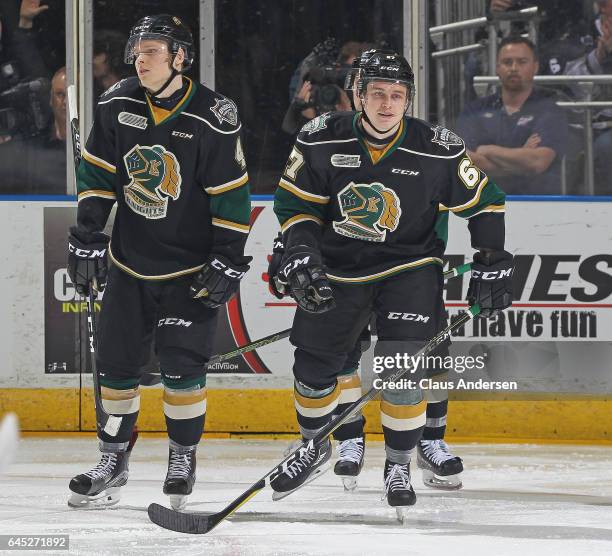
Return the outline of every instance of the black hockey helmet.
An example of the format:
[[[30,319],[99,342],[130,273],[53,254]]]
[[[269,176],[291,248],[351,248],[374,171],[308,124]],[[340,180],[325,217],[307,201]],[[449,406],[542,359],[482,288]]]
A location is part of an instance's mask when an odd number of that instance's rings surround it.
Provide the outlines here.
[[[352,63],[352,66],[348,72],[345,80],[344,89],[348,91],[353,89],[355,83],[361,72],[361,69],[374,54],[383,53],[396,54],[390,50],[383,50],[374,48],[363,51],[360,56],[355,58]]]
[[[376,50],[361,62],[358,75],[359,80],[358,85],[358,93],[360,97],[364,97],[368,82],[377,81],[385,81],[407,85],[408,91],[408,100],[412,101],[414,90],[414,74],[410,65],[404,57],[392,51],[384,50]]]
[[[160,15],[146,16],[139,20],[131,30],[125,50],[124,61],[128,64],[133,64],[135,60],[133,50],[138,41],[143,40],[162,40],[166,42],[170,51],[174,58],[181,47],[184,51],[185,55],[182,71],[186,71],[191,67],[194,57],[195,49],[192,35],[190,30],[178,17],[167,14],[158,14]]]

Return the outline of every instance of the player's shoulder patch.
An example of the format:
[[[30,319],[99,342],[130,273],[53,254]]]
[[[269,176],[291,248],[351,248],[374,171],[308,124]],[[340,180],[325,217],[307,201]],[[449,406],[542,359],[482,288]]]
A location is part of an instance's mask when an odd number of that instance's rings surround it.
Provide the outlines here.
[[[439,125],[431,126],[432,135],[430,139],[432,143],[439,145],[450,152],[452,147],[459,147],[463,148],[464,144],[463,140],[456,133],[449,129]]]
[[[129,77],[119,81],[106,90],[99,98],[99,102],[104,102],[120,96],[124,97],[126,96],[131,97],[136,95],[134,94],[141,91],[141,89],[137,77]]]
[[[186,110],[185,115],[194,117],[207,123],[209,128],[221,133],[233,133],[239,130],[241,126],[237,105],[233,100],[202,85],[198,84],[195,98]]]
[[[355,112],[327,112],[316,117],[305,124],[300,131],[298,137],[298,142],[306,144],[317,144],[338,141],[352,137],[352,119]]]

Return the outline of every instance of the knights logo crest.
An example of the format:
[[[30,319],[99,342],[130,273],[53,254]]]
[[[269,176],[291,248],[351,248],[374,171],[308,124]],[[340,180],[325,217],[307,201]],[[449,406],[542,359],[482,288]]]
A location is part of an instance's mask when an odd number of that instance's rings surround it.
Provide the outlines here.
[[[435,136],[431,140],[431,142],[439,144],[448,150],[450,150],[450,146],[461,146],[464,144],[462,139],[455,133],[448,129],[442,126],[436,126],[431,128]]]
[[[180,197],[182,180],[180,173],[180,165],[174,154],[168,151],[161,145],[147,146],[136,145],[123,157],[127,173],[131,180],[129,184],[123,187],[126,203],[131,210],[148,219],[160,219],[166,217],[169,198],[175,201]]]
[[[321,130],[326,129],[327,125],[326,124],[327,120],[331,117],[331,113],[327,112],[316,117],[312,119],[308,122],[301,128],[301,132],[308,132],[308,135],[311,135]]]
[[[395,192],[379,183],[365,184],[356,184],[351,181],[338,195],[338,200],[341,213],[344,218],[341,222],[333,221],[333,228],[337,233],[355,239],[374,242],[385,242],[387,231],[392,232],[397,229],[401,215],[400,201]]]

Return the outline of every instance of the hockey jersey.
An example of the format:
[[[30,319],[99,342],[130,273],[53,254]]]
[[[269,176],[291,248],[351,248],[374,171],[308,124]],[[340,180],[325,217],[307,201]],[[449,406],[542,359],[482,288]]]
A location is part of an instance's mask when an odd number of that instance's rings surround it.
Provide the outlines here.
[[[235,102],[189,79],[184,95],[171,111],[153,105],[135,77],[122,80],[101,96],[96,109],[94,124],[83,152],[77,178],[78,196],[77,225],[83,231],[103,230],[114,202],[117,206],[109,252],[110,257],[121,269],[138,278],[155,280],[171,278],[199,270],[210,252],[224,255],[240,263],[249,230],[250,206],[248,175],[241,140],[241,126]]]
[[[449,211],[468,219],[473,247],[480,249],[504,249],[505,195],[487,175],[472,164],[461,138],[448,129],[405,116],[395,137],[382,151],[373,150],[366,142],[359,125],[360,112],[337,112],[320,115],[304,126],[297,139],[275,194],[274,210],[280,222],[287,246],[303,243],[320,248],[331,281],[351,284],[372,282],[429,264],[441,264],[446,241]]]

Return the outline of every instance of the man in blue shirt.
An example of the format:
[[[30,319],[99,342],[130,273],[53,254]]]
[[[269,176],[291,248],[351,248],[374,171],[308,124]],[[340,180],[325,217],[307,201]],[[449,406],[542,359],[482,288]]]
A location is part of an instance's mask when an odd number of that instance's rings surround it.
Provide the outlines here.
[[[500,44],[497,62],[497,73],[501,82],[501,91],[474,101],[465,107],[458,120],[456,128],[468,147],[468,153],[474,163],[489,175],[509,194],[559,194],[561,189],[561,161],[566,151],[569,134],[565,112],[556,105],[554,92],[534,87],[533,79],[538,70],[538,60],[535,45],[528,39],[521,37],[506,37]]]

